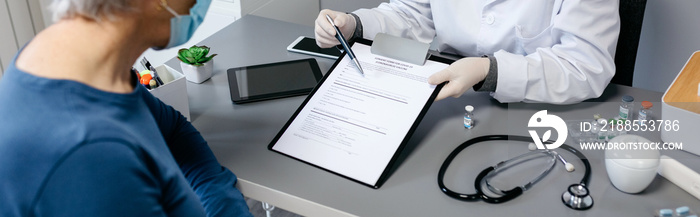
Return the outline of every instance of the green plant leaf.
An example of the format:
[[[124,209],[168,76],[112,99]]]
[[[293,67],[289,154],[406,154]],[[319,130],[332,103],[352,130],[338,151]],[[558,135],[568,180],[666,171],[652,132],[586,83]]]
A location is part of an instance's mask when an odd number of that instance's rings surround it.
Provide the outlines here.
[[[184,62],[188,63],[184,54],[186,53],[184,52],[189,52],[185,49],[181,49],[178,53],[178,58]]]
[[[211,60],[212,59],[214,59],[212,58],[218,54],[214,54],[210,56],[205,58],[200,61],[201,63],[205,63]]]
[[[203,53],[204,54],[201,50],[199,51],[196,53],[195,52],[194,58],[197,60],[199,60],[203,58],[204,57]]]
[[[191,52],[187,49],[182,49],[178,51],[178,55],[185,57]]]
[[[176,57],[181,61],[185,63],[186,63],[190,64],[189,63],[187,60],[180,56]]]
[[[210,48],[206,46],[200,46],[194,45],[187,49],[180,49],[178,52],[178,59],[186,63],[196,66],[200,66],[209,61],[218,54],[214,54],[208,57],[206,56],[209,54]]]

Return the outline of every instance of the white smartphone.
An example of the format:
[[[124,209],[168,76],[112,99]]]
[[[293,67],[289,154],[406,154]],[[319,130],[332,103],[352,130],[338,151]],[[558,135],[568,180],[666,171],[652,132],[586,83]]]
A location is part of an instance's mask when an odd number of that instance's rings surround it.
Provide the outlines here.
[[[333,59],[337,59],[342,53],[340,50],[334,47],[328,48],[320,48],[316,43],[314,38],[304,36],[300,36],[286,48],[288,51],[306,54],[322,57]]]

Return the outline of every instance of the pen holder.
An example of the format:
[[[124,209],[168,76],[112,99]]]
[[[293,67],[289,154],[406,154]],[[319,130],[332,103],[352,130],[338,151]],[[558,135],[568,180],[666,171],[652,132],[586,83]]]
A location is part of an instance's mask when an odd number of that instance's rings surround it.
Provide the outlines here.
[[[149,90],[151,94],[160,99],[162,102],[171,106],[178,111],[190,121],[189,105],[186,80],[184,75],[178,71],[166,65],[162,65],[154,68],[164,84],[154,89]]]

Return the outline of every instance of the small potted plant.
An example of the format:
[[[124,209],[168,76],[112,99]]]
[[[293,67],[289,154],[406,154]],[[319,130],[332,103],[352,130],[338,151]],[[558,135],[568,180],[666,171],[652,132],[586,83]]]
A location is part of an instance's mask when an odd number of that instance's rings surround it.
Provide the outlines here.
[[[181,62],[181,68],[187,80],[191,82],[197,83],[201,83],[208,79],[212,76],[213,66],[213,62],[212,58],[218,54],[214,54],[207,56],[210,50],[210,48],[206,46],[198,46],[194,45],[188,49],[180,49],[178,52],[178,58]]]

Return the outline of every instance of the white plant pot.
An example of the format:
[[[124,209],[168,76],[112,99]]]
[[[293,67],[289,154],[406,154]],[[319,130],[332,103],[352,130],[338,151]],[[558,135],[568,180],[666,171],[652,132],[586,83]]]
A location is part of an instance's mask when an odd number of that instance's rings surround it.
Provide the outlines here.
[[[200,66],[196,66],[181,62],[180,63],[182,71],[188,81],[199,84],[205,81],[210,78],[211,78],[213,70],[213,59]]]

